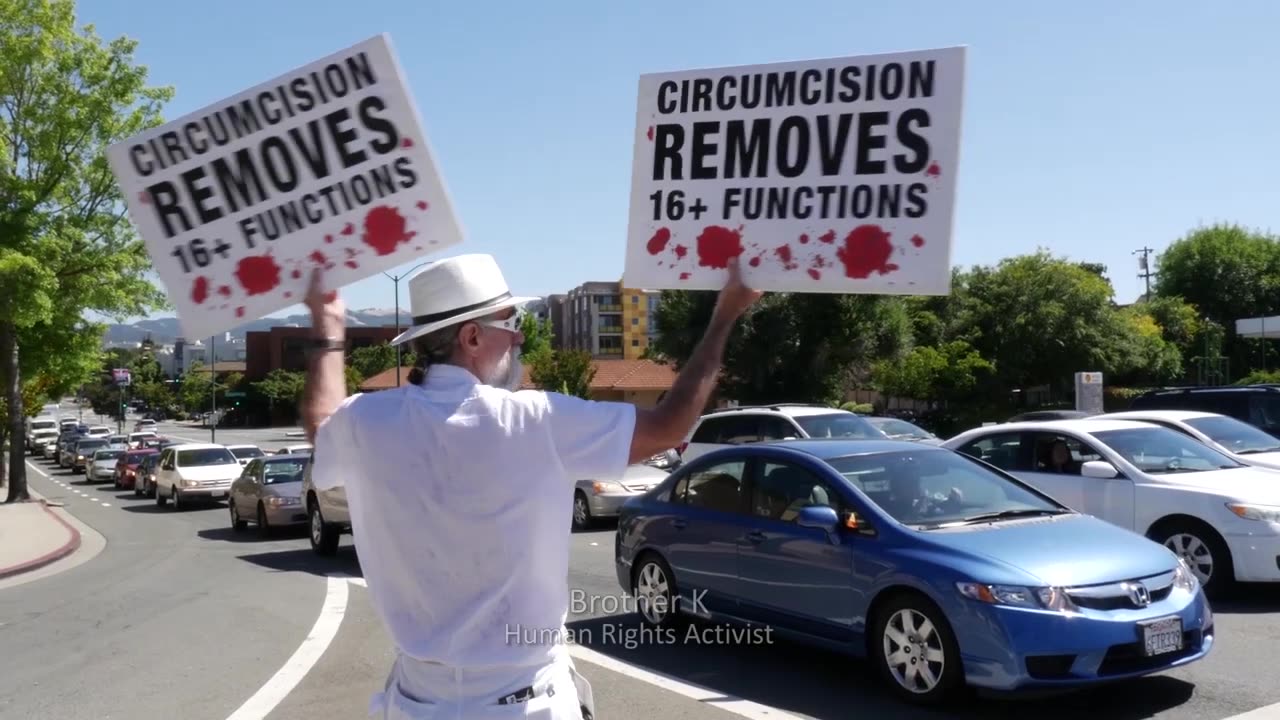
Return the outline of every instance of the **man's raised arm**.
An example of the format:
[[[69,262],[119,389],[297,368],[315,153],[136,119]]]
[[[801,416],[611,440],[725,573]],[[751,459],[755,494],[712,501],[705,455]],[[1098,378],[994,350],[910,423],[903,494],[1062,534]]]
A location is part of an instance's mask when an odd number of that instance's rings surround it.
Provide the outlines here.
[[[345,306],[335,291],[327,292],[323,291],[321,271],[317,268],[313,273],[309,290],[305,302],[312,314],[312,341],[318,344],[308,355],[302,409],[303,428],[309,442],[314,444],[317,429],[346,399],[344,360],[345,328]]]

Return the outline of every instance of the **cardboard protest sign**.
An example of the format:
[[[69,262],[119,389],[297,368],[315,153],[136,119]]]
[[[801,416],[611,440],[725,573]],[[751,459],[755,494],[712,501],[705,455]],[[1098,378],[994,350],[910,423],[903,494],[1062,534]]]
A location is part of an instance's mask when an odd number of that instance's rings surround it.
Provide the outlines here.
[[[303,301],[313,267],[324,267],[329,287],[346,285],[462,241],[462,233],[388,37],[382,34],[108,148],[108,161],[123,190],[131,218],[144,241],[187,337],[207,337]]]
[[[654,289],[720,289],[729,258],[738,257],[751,286],[771,291],[942,295],[950,292],[952,223],[959,153],[965,47],[645,75],[640,80],[624,285]]]

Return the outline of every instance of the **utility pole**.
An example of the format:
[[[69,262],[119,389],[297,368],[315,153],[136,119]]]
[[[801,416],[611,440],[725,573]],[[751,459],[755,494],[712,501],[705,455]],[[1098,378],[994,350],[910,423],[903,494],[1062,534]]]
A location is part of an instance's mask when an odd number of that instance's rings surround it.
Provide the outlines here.
[[[211,336],[210,349],[210,360],[209,369],[211,380],[211,408],[212,410],[210,420],[210,444],[216,443],[217,408],[216,401],[217,380],[215,371],[216,357],[216,336]]]
[[[399,275],[394,276],[384,271],[384,275],[393,281],[394,286],[395,304],[395,332],[397,336],[400,334],[400,317],[399,294],[398,287],[400,281],[408,276],[414,271],[429,263],[422,263],[415,266],[408,271]],[[396,345],[396,386],[401,387],[402,344]]]
[[[1151,279],[1154,274],[1150,269],[1149,256],[1155,250],[1144,246],[1143,248],[1133,251],[1133,254],[1142,256],[1139,259],[1139,266],[1142,272],[1138,273],[1138,277],[1145,280],[1146,291],[1145,296],[1147,300],[1151,300]]]

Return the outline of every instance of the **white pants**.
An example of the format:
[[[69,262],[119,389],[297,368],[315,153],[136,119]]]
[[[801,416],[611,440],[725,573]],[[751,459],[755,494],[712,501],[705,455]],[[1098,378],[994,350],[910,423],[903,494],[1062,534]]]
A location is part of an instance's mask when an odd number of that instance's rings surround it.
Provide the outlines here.
[[[524,718],[542,720],[583,720],[583,705],[594,715],[594,704],[589,683],[576,670],[568,653],[563,651],[557,659],[547,664],[527,667],[509,666],[474,668],[459,668],[433,663],[426,663],[399,654],[389,674],[384,691],[373,696],[369,714],[382,720],[482,720],[508,718]],[[535,696],[522,702],[499,704],[499,699],[530,686],[535,689]]]

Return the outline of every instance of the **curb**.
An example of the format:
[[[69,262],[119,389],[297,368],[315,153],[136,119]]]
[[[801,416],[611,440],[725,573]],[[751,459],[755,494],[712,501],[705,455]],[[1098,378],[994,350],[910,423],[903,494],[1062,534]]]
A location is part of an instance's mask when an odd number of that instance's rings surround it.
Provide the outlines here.
[[[35,570],[50,564],[67,556],[74,552],[81,546],[81,536],[79,531],[64,520],[51,510],[46,500],[39,500],[43,510],[47,513],[70,533],[70,539],[60,547],[41,556],[6,568],[0,568],[0,579],[4,579]]]

